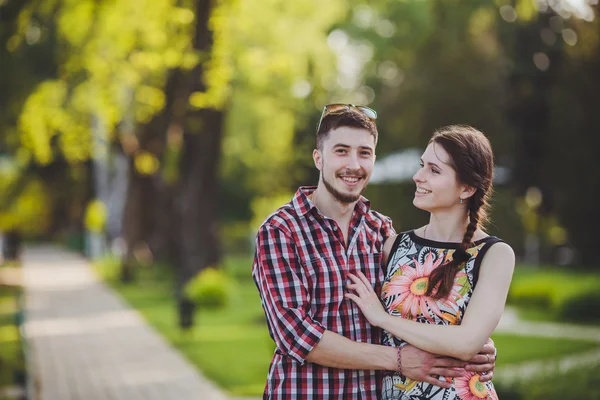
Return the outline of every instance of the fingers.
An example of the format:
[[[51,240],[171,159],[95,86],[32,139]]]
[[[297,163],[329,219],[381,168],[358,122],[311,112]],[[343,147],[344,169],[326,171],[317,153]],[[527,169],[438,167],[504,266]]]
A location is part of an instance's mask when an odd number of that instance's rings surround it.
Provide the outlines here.
[[[435,367],[457,368],[464,368],[467,364],[466,362],[452,358],[446,357],[440,357],[435,359],[434,366]]]
[[[494,365],[494,364],[489,363],[486,363],[482,364],[468,364],[465,368],[466,370],[480,373],[483,372],[489,373],[493,371],[495,366]]]
[[[358,276],[363,283],[366,287],[372,289],[371,283],[366,277],[363,273],[363,272],[359,270],[358,272]]]
[[[493,371],[491,371],[485,374],[481,374],[480,377],[480,382],[484,382],[491,381],[493,377]]]
[[[451,388],[453,383],[449,382],[444,381],[446,380],[441,380],[436,378],[432,376],[427,376],[422,380],[429,383],[433,385],[445,388]]]
[[[345,292],[344,297],[349,299],[353,301],[358,305],[359,305],[360,299],[358,296],[351,293],[346,293]]]
[[[493,355],[487,354],[479,354],[474,356],[470,361],[469,359],[469,364],[475,365],[479,364],[490,365],[495,365],[496,357],[492,354]]]
[[[464,369],[460,368],[439,368],[433,367],[429,372],[433,375],[448,377],[459,377],[464,375],[465,373]]]
[[[361,297],[365,297],[371,295],[376,295],[370,283],[367,279],[365,275],[360,271],[358,271],[358,276],[349,273],[348,276],[352,281],[354,283],[348,283],[346,286],[348,289],[353,290]]]
[[[484,345],[482,349],[479,353],[480,354],[488,354],[493,355],[495,352],[495,348],[493,343],[494,342],[489,339],[488,340]]]

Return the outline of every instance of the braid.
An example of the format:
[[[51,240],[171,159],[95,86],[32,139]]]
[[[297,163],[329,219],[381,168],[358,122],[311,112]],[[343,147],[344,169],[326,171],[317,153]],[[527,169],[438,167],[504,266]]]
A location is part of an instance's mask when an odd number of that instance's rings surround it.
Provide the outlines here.
[[[431,273],[427,290],[425,295],[438,299],[446,298],[450,293],[454,284],[454,280],[460,266],[463,263],[469,260],[470,256],[466,249],[471,248],[473,235],[479,226],[480,213],[486,213],[482,207],[485,203],[485,198],[481,194],[479,190],[469,199],[469,223],[466,230],[459,248],[454,253],[452,259],[437,268]]]
[[[489,200],[493,186],[493,171],[494,159],[489,140],[479,131],[472,127],[460,125],[454,125],[441,128],[435,132],[429,143],[431,145],[437,144],[443,148],[449,156],[448,164],[457,172],[457,182],[475,188],[475,193],[468,199],[467,212],[469,221],[462,240],[449,261],[433,270],[429,277],[427,289],[425,295],[437,300],[448,297],[454,285],[454,280],[461,265],[470,259],[470,254],[466,251],[472,247],[473,238],[478,228],[485,225],[488,221]]]
[[[483,204],[483,198],[479,192],[479,189],[472,197],[469,203],[469,223],[466,230],[463,240],[461,244],[461,248],[466,251],[470,247],[472,243],[472,239],[476,230],[479,226],[480,213],[481,207]]]

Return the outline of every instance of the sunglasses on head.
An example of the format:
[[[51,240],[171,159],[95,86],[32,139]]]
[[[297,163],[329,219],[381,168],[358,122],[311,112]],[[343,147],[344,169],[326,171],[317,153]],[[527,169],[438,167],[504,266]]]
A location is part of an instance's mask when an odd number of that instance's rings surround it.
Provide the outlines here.
[[[376,111],[368,107],[359,105],[347,104],[329,104],[325,105],[320,118],[317,129],[317,133],[319,132],[320,126],[324,117],[329,114],[337,114],[345,112],[351,108],[355,109],[360,112],[367,117],[372,120],[377,120],[377,115]]]

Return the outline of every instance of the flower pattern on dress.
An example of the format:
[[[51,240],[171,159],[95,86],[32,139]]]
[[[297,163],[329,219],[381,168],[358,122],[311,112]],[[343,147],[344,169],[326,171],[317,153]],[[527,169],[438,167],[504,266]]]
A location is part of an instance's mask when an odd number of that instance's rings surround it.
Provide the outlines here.
[[[501,240],[494,237],[483,239],[467,250],[472,257],[461,265],[455,279],[449,298],[437,300],[425,295],[430,275],[435,268],[444,268],[443,264],[452,259],[456,248],[451,244],[446,248],[446,243],[429,241],[418,237],[412,232],[400,233],[395,250],[390,254],[381,295],[382,301],[390,314],[422,323],[442,325],[457,325],[461,322],[474,290],[478,274],[478,264],[489,247]],[[479,383],[479,376],[472,372],[465,371],[465,377],[453,379],[453,388],[442,388],[426,382],[412,380],[400,374],[391,372],[384,374],[381,385],[381,400],[475,400],[483,398],[497,400],[498,397],[491,382]],[[396,347],[406,345],[405,341],[385,331],[382,340],[384,345]]]
[[[480,382],[480,375],[470,371],[466,371],[463,376],[455,378],[455,389],[458,395],[461,400],[477,400],[482,399],[499,400],[493,387],[490,387],[485,383]]]
[[[469,282],[463,269],[457,273],[450,295],[445,299],[437,300],[425,294],[428,288],[429,278],[434,269],[445,261],[445,257],[436,255],[431,251],[425,255],[424,263],[420,263],[417,258],[413,258],[412,263],[401,265],[389,281],[384,284],[383,291],[384,299],[394,298],[388,306],[388,311],[397,310],[404,318],[413,319],[421,315],[434,324],[434,316],[442,318],[453,324],[457,321],[456,317],[450,313],[441,311],[440,306],[442,305],[451,309],[456,312],[458,308],[457,301],[461,299],[464,286]]]

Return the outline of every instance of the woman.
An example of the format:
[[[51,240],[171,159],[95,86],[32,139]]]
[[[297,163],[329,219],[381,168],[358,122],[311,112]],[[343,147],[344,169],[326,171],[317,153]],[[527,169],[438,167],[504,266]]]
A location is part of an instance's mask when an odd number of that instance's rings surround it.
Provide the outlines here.
[[[421,159],[421,167],[414,176],[416,190],[413,205],[430,213],[430,223],[416,230],[402,233],[389,239],[384,245],[384,255],[387,265],[381,300],[363,274],[350,275],[352,282],[347,287],[352,291],[345,295],[356,303],[371,323],[384,329],[384,343],[399,348],[407,343],[433,353],[468,360],[476,354],[496,327],[502,314],[514,268],[514,254],[510,246],[495,237],[487,235],[482,229],[487,217],[488,202],[492,189],[493,155],[489,141],[482,133],[469,126],[448,126],[437,131],[431,139]],[[461,378],[454,378],[453,387],[446,389],[424,382],[410,381],[401,372],[383,377],[382,399],[417,399],[472,400],[484,398],[498,399],[491,382],[481,383],[477,374],[466,370]]]

